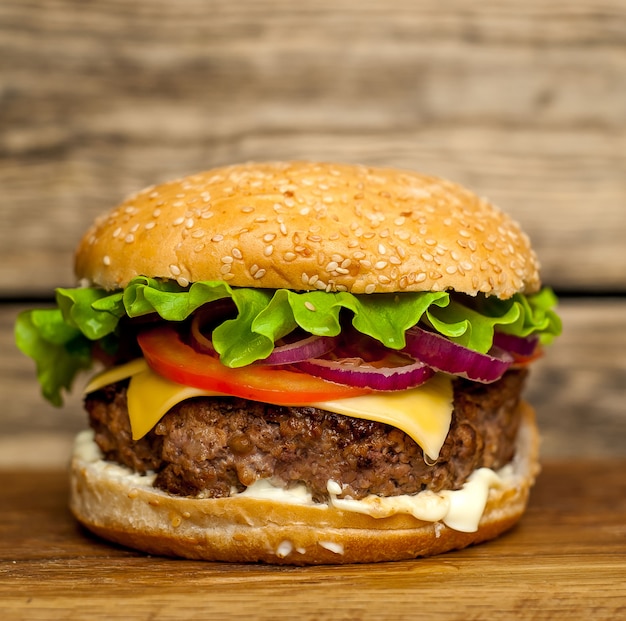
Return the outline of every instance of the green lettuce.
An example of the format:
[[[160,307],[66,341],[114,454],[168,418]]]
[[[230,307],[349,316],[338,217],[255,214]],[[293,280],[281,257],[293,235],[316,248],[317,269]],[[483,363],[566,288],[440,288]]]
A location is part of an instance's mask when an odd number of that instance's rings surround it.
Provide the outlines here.
[[[43,395],[56,406],[62,404],[62,391],[69,391],[76,374],[90,366],[92,344],[96,342],[107,351],[114,350],[121,335],[120,320],[125,317],[134,318],[155,314],[168,321],[182,322],[204,304],[223,299],[231,300],[237,310],[235,316],[222,322],[213,331],[213,344],[223,364],[230,367],[241,367],[265,358],[272,352],[275,342],[299,327],[312,335],[335,336],[340,333],[345,317],[349,317],[355,329],[396,350],[404,348],[406,330],[420,321],[454,341],[481,353],[489,351],[496,330],[523,337],[537,334],[545,345],[561,332],[561,323],[554,309],[557,301],[553,292],[547,288],[534,295],[517,294],[505,302],[494,298],[461,296],[447,292],[407,292],[395,294],[354,295],[346,292],[296,292],[284,289],[275,290],[231,287],[224,281],[200,281],[184,289],[175,282],[137,277],[124,290],[108,291],[97,288],[61,288],[56,291],[57,308],[25,311],[18,316],[15,327],[16,343],[23,352],[34,359]]]

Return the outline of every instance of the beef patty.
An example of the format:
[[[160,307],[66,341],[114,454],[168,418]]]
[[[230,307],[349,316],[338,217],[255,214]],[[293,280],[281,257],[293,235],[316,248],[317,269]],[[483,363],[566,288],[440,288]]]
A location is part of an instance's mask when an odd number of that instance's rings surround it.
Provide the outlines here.
[[[403,432],[386,424],[353,418],[310,407],[285,407],[227,397],[196,398],[177,404],[143,439],[132,441],[126,401],[127,381],[114,384],[87,396],[85,402],[97,443],[107,459],[127,466],[139,473],[156,472],[155,486],[175,495],[211,497],[229,496],[233,489],[242,490],[260,478],[269,478],[282,487],[304,482],[318,501],[327,498],[327,483],[330,478],[342,486],[344,496],[360,499],[370,494],[389,496],[414,493],[424,490],[459,489],[474,470],[479,467],[500,468],[511,460],[520,417],[518,404],[526,372],[516,370],[508,372],[494,384],[483,384],[457,379],[454,383],[454,409],[449,433],[436,462],[430,463],[419,446]]]

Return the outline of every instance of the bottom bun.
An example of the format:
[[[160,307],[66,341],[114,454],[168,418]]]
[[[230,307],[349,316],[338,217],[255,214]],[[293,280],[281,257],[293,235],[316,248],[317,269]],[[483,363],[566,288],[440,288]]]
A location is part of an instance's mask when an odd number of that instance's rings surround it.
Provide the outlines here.
[[[305,500],[285,502],[279,500],[238,495],[216,499],[173,496],[152,487],[152,477],[137,475],[126,468],[103,460],[90,432],[79,434],[71,466],[71,492],[70,507],[77,520],[94,533],[110,541],[152,554],[214,561],[279,563],[292,565],[358,563],[401,560],[438,554],[495,538],[515,524],[524,513],[530,489],[538,471],[538,437],[533,409],[522,402],[522,423],[517,440],[516,456],[511,464],[499,472],[498,483],[490,488],[484,510],[477,527],[473,532],[460,532],[439,521],[431,522],[418,519],[407,513],[378,517]]]

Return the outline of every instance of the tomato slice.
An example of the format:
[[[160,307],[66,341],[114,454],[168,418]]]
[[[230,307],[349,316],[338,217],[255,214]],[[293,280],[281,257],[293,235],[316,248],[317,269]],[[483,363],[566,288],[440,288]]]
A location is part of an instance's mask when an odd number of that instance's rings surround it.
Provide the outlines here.
[[[231,368],[224,366],[215,356],[198,352],[184,342],[179,334],[172,326],[164,325],[138,333],[138,341],[148,365],[158,374],[177,383],[232,396],[279,405],[304,405],[317,402],[357,396],[370,393],[371,389],[338,384],[297,371],[254,364],[239,368]]]

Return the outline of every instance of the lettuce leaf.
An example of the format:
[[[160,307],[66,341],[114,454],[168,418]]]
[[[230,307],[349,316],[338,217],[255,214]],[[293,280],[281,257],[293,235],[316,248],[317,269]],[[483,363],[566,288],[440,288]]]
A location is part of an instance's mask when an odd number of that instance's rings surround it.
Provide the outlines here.
[[[221,323],[213,330],[213,344],[223,364],[230,367],[241,367],[265,358],[272,352],[275,342],[298,327],[311,334],[326,336],[339,335],[344,321],[350,320],[355,329],[394,349],[405,347],[405,331],[420,321],[454,341],[481,353],[487,352],[491,347],[495,329],[522,337],[538,333],[543,343],[548,343],[561,332],[561,323],[555,311],[556,297],[549,288],[529,296],[518,294],[505,302],[495,298],[462,296],[445,292],[409,292],[394,294],[353,295],[346,292],[328,293],[319,291],[305,292],[230,287],[225,281],[201,281],[183,289],[176,282],[137,277],[124,290],[111,292],[96,288],[57,289],[57,309],[26,311],[19,316],[15,328],[16,341],[21,350],[35,360],[44,396],[58,406],[62,401],[62,390],[69,390],[76,374],[90,365],[90,348],[95,341],[109,350],[115,346],[120,318],[135,318],[155,313],[167,321],[182,322],[201,306],[222,299],[232,300],[237,310],[236,316]]]
[[[35,361],[38,380],[44,397],[55,406],[63,405],[62,390],[70,391],[75,376],[81,371],[91,367],[91,345],[80,331],[66,323],[60,309],[38,309],[19,313],[15,326],[15,337],[18,348]]]

